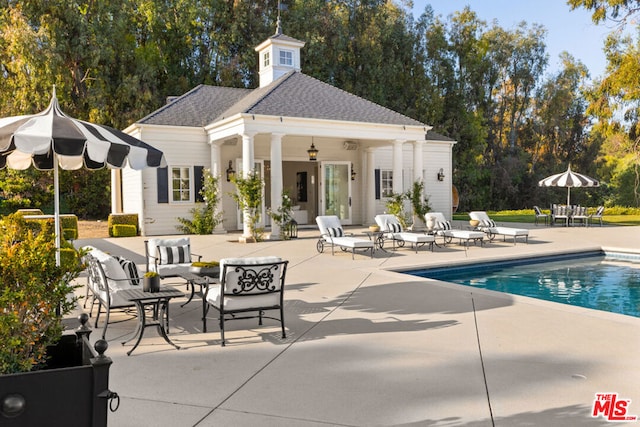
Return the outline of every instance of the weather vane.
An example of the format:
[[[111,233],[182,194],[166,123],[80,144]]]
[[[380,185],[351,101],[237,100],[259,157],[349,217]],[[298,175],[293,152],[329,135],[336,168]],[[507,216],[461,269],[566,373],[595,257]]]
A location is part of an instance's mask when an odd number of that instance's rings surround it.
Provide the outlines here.
[[[281,21],[281,11],[285,11],[287,10],[287,6],[286,4],[282,4],[281,0],[278,0],[278,4],[277,8],[278,12],[277,19],[276,36],[282,34]]]

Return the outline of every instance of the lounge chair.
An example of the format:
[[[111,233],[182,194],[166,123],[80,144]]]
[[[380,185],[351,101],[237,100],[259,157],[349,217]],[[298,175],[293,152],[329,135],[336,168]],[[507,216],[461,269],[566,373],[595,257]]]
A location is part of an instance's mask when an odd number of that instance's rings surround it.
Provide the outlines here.
[[[403,246],[406,242],[410,243],[417,253],[419,247],[429,244],[431,250],[433,251],[433,248],[435,240],[435,236],[422,233],[405,232],[400,222],[395,215],[387,214],[380,214],[374,218],[381,231],[384,233],[383,236],[384,240],[391,240],[393,243],[393,248],[395,251],[396,242],[398,242],[398,246]]]
[[[497,226],[495,222],[489,218],[486,212],[482,211],[469,212],[470,219],[480,221],[478,228],[487,234],[489,241],[492,241],[496,235],[502,235],[505,242],[507,237],[513,237],[513,242],[515,246],[518,237],[523,237],[526,243],[528,243],[528,238],[529,230],[525,229],[516,228],[500,226]]]
[[[589,216],[587,213],[587,208],[585,207],[578,206],[574,208],[574,209],[571,216],[571,224],[574,225],[577,221],[581,223],[582,225],[587,226],[589,225]]]
[[[353,260],[356,249],[369,250],[372,258],[375,244],[372,240],[354,237],[345,233],[338,217],[334,215],[329,216],[316,216],[316,222],[320,230],[321,236],[317,242],[316,248],[319,253],[323,253],[325,244],[331,246],[332,255],[334,255],[334,247],[338,246],[344,251],[351,250]]]
[[[569,226],[570,217],[571,215],[571,208],[563,205],[558,205],[554,204],[551,208],[551,225],[553,225],[559,220],[564,222],[566,226]]]
[[[594,219],[599,221],[601,227],[603,224],[603,220],[604,206],[599,206],[596,211],[595,214],[590,215],[590,220],[592,224],[593,222]]]
[[[543,218],[545,225],[548,225],[549,219],[549,215],[542,212],[540,208],[538,206],[534,206],[533,209],[534,209],[535,217],[535,225],[538,225],[539,220]]]
[[[465,249],[468,248],[469,242],[473,240],[474,244],[479,241],[482,247],[485,234],[479,231],[465,230],[459,230],[453,229],[450,222],[446,219],[442,213],[438,212],[430,212],[425,215],[425,224],[433,223],[434,225],[432,231],[436,236],[441,236],[445,244],[450,242],[455,238],[460,240],[460,244],[465,243]]]

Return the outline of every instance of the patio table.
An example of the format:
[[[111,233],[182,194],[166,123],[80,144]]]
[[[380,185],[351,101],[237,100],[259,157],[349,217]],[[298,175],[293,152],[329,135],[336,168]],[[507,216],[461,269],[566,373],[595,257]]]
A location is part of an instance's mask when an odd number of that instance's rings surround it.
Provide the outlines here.
[[[141,289],[126,289],[120,291],[120,295],[135,303],[137,309],[138,319],[136,329],[130,339],[122,342],[123,345],[137,337],[135,344],[127,353],[128,357],[137,348],[144,334],[144,330],[148,327],[152,326],[156,326],[158,332],[164,339],[168,343],[177,349],[181,348],[171,341],[167,335],[169,328],[169,301],[174,298],[184,296],[183,292],[169,286],[164,286],[160,292],[146,292]],[[151,306],[152,318],[148,322],[145,308]]]

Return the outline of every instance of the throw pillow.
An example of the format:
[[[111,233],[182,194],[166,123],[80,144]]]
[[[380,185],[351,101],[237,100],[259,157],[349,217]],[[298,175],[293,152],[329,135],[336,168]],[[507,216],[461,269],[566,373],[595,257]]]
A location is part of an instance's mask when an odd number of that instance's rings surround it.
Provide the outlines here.
[[[344,236],[344,234],[343,229],[339,227],[334,227],[336,228],[327,228],[328,234],[332,237],[340,237]]]
[[[119,263],[130,281],[134,285],[140,285],[140,275],[136,264],[132,261],[120,256],[114,256]]]
[[[189,246],[158,246],[159,264],[163,265],[168,264],[179,264],[186,263],[190,262],[190,255]]]
[[[389,226],[389,230],[393,233],[398,233],[402,232],[402,225],[399,223],[389,223],[388,226]]]

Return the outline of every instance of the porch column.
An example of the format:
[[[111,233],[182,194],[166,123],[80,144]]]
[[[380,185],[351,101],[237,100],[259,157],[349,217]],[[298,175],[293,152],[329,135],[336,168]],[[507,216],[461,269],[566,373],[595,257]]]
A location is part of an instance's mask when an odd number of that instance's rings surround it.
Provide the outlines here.
[[[392,161],[393,169],[393,192],[398,194],[403,192],[403,151],[403,146],[404,140],[395,140],[393,143],[393,157]]]
[[[413,181],[424,181],[423,171],[424,167],[423,162],[423,150],[425,141],[418,140],[413,142]]]
[[[282,139],[285,134],[279,133],[271,133],[271,149],[270,153],[271,169],[270,175],[271,179],[271,208],[272,212],[277,212],[282,205],[283,178],[282,155]],[[280,225],[271,220],[271,233],[269,237],[272,240],[279,240],[281,232]]]
[[[213,177],[217,178],[217,193],[219,197],[218,203],[212,215],[220,217],[222,216],[222,180],[226,178],[223,175],[221,153],[221,146],[222,142],[216,143],[211,142],[210,146],[211,162],[210,172]],[[216,226],[212,232],[212,234],[218,234],[227,233],[223,225],[223,221],[220,221]]]
[[[366,165],[366,171],[364,174],[364,183],[366,186],[365,195],[366,193],[366,217],[365,226],[367,222],[372,222],[376,214],[375,184],[375,150],[372,148],[367,148],[365,152],[366,157],[365,161]]]
[[[242,177],[246,179],[254,168],[254,138],[257,132],[247,132],[242,134]],[[243,213],[243,232],[241,239],[251,238],[252,236],[250,229],[249,213],[245,210]]]

